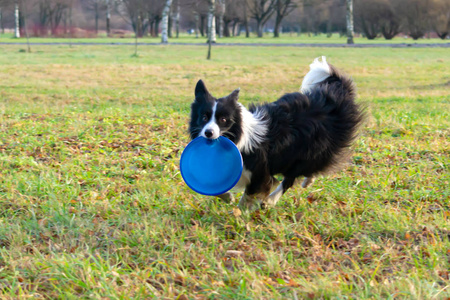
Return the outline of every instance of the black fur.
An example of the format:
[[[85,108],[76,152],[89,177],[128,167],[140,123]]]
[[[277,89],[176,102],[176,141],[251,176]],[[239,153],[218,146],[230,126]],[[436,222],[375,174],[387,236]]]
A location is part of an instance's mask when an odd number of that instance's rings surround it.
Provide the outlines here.
[[[357,134],[357,130],[363,119],[362,109],[355,102],[355,88],[351,79],[338,73],[331,65],[332,75],[307,94],[295,93],[286,94],[274,103],[266,104],[258,107],[254,106],[250,108],[251,113],[258,108],[265,111],[270,124],[265,143],[260,146],[260,151],[244,156],[244,163],[251,160],[255,168],[265,166],[265,170],[259,170],[258,174],[268,182],[271,175],[282,174],[285,182],[283,186],[284,192],[294,183],[295,179],[300,176],[311,177],[338,168],[347,157],[347,152]],[[268,192],[267,187],[254,190],[248,192]]]
[[[275,102],[258,106],[252,105],[248,111],[263,116],[261,122],[266,124],[267,131],[262,142],[257,145],[252,151],[241,151],[245,168],[252,172],[251,180],[246,187],[246,195],[262,195],[262,201],[267,198],[276,180],[273,176],[279,174],[284,175],[283,186],[283,193],[294,184],[295,179],[300,176],[311,177],[336,169],[348,156],[349,148],[357,134],[357,130],[364,117],[363,109],[355,101],[356,93],[354,85],[350,78],[341,74],[334,67],[330,66],[331,73],[329,77],[320,83],[315,85],[308,93],[294,93],[286,94]],[[241,108],[237,101],[238,96],[236,91],[227,97],[216,99],[210,95],[203,82],[199,81],[196,88],[196,99],[192,105],[190,129],[191,139],[196,137],[206,122],[201,120],[204,114],[211,118],[211,108],[217,100],[216,117],[224,116],[229,120],[229,124],[220,127],[221,135],[228,137],[237,145],[243,135],[242,117]]]

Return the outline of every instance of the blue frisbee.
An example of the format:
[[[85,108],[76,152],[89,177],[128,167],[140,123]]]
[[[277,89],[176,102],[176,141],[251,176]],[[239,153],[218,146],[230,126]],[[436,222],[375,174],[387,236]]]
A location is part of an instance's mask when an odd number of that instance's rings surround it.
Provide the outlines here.
[[[181,174],[184,180],[189,187],[196,192],[205,195],[209,195],[213,196],[222,194],[234,187],[239,180],[241,176],[243,168],[243,163],[241,154],[235,144],[227,138],[222,136],[214,140],[207,139],[203,137],[198,137],[191,141],[184,150],[181,156],[180,163],[180,168]]]

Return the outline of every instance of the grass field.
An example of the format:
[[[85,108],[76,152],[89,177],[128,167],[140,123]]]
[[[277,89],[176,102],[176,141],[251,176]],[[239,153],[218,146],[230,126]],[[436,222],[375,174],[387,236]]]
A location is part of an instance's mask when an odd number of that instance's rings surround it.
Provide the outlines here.
[[[33,53],[23,53],[24,46],[0,46],[0,299],[48,298],[83,299],[289,299],[448,299],[450,295],[450,128],[450,59],[447,49],[369,49],[238,47],[213,49],[213,61],[205,60],[206,46],[169,46],[139,47],[139,57],[133,57],[134,47],[100,46],[32,46]],[[359,100],[368,104],[368,119],[355,145],[352,165],[332,176],[318,179],[309,189],[292,188],[274,209],[244,214],[236,206],[194,193],[183,183],[178,166],[180,153],[188,142],[187,122],[195,84],[201,77],[215,96],[223,96],[240,86],[242,103],[273,101],[286,92],[296,91],[313,58],[325,54],[331,63],[352,75],[358,87]]]

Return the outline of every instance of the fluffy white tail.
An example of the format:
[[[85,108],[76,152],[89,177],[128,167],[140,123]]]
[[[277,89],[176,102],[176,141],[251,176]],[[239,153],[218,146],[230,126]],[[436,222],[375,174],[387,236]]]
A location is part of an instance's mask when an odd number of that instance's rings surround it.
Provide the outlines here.
[[[319,58],[316,58],[310,66],[310,71],[306,75],[303,80],[302,85],[300,91],[303,93],[309,92],[315,85],[321,82],[327,78],[330,77],[331,73],[330,67],[326,61],[326,57],[322,55],[322,61],[319,61]]]

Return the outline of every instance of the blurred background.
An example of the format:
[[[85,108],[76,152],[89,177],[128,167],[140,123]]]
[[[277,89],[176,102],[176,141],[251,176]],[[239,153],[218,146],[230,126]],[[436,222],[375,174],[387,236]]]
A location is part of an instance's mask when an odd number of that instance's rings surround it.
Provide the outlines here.
[[[415,40],[421,38],[436,38],[445,39],[449,38],[450,19],[450,0],[215,0],[214,11],[215,31],[218,37],[255,37],[270,36],[277,37],[281,34],[294,36],[303,35],[325,35],[330,37],[334,34],[346,35],[347,27],[346,14],[349,3],[353,8],[353,18],[355,35],[371,39],[379,38],[389,40],[397,36],[411,38]],[[76,38],[111,37],[158,37],[161,33],[161,22],[163,18],[163,10],[166,0],[0,0],[0,33],[4,36],[23,37],[27,34],[31,37],[72,37]],[[211,0],[173,0],[170,4],[168,37],[190,36],[199,38],[207,36],[208,13],[211,7]]]

